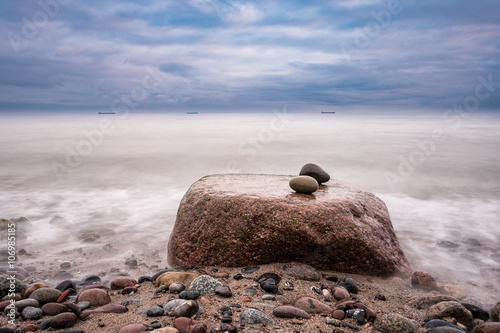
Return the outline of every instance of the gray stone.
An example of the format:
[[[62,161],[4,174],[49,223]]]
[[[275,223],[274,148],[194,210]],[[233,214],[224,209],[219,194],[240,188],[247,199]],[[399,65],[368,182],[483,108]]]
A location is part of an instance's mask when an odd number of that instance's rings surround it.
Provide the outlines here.
[[[39,304],[39,306],[42,306],[47,303],[56,302],[58,298],[62,295],[62,292],[54,288],[41,288],[36,290],[31,294],[29,298],[37,300]]]
[[[88,301],[81,301],[76,305],[81,309],[79,310],[84,310],[90,307],[90,302]]]
[[[304,175],[309,176],[315,179],[319,184],[328,182],[330,179],[330,175],[317,165],[313,163],[308,163],[304,165],[300,171],[299,175]]]
[[[402,332],[409,333],[413,333],[418,332],[413,322],[407,318],[399,314],[393,313],[387,313],[389,314],[384,314],[378,317],[374,324],[375,328],[383,333],[397,333]]]
[[[2,297],[10,293],[10,289],[11,281],[8,277],[9,276],[0,276],[0,297]],[[16,293],[23,295],[27,287],[27,285],[22,282],[18,279],[16,278],[14,281],[15,289]]]
[[[162,307],[158,306],[154,306],[149,309],[148,309],[146,313],[148,317],[156,317],[161,316],[164,314],[164,310]]]
[[[299,193],[307,194],[311,194],[316,191],[318,190],[319,186],[318,182],[313,178],[309,176],[299,176],[292,178],[289,182],[289,186],[295,191]]]
[[[232,293],[229,287],[225,286],[218,286],[215,288],[215,292],[216,294],[227,298],[232,297]]]
[[[271,294],[266,294],[262,295],[262,300],[275,300],[276,296]]]
[[[215,288],[219,286],[223,286],[222,282],[208,275],[202,275],[197,277],[191,282],[191,283],[188,288],[188,290],[194,290],[198,291],[201,295],[205,295],[215,290]]]
[[[175,309],[187,301],[184,299],[173,299],[165,304],[164,307],[163,307],[166,313],[174,313]]]
[[[197,302],[194,300],[188,300],[179,306],[174,309],[174,315],[176,318],[179,317],[185,317],[190,318],[196,314],[199,310],[199,306]]]
[[[185,287],[183,284],[177,283],[173,283],[168,287],[168,291],[171,293],[179,293],[183,291],[184,291]]]
[[[248,308],[244,310],[243,310],[240,317],[240,323],[243,324],[263,324],[267,325],[272,326],[276,325],[276,322],[267,314],[255,308]]]
[[[197,290],[186,290],[179,293],[179,298],[187,300],[193,300],[197,299],[200,295],[200,292]]]
[[[27,307],[22,310],[22,317],[26,320],[37,320],[41,318],[43,314],[42,310],[38,308],[30,306]]]
[[[15,306],[19,312],[22,312],[23,309],[29,306],[37,308],[39,307],[39,304],[37,300],[27,298],[29,299],[19,300],[21,301],[16,301]]]

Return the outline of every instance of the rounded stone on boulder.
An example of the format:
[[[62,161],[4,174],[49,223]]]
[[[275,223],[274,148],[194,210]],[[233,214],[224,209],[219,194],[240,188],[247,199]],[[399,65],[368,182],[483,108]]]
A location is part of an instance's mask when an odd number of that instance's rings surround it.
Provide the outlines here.
[[[315,179],[318,183],[319,184],[328,182],[330,179],[330,175],[320,167],[317,165],[313,163],[306,163],[301,169],[299,175],[303,176],[301,175],[309,176]]]
[[[54,288],[39,288],[34,291],[31,294],[29,298],[37,300],[39,304],[39,306],[43,306],[44,304],[53,302],[57,302],[58,298],[62,295],[61,291],[58,290]]]
[[[383,333],[403,333],[401,332],[410,333],[414,333],[418,331],[414,324],[411,320],[399,314],[393,313],[387,313],[389,314],[384,314],[378,317],[374,324],[375,328]]]
[[[435,280],[429,273],[422,271],[415,271],[412,275],[411,280],[411,284],[413,288],[421,289],[427,291],[437,290],[438,289],[437,284]]]
[[[134,279],[130,277],[124,276],[119,276],[112,280],[110,287],[113,290],[118,290],[123,289],[127,287],[135,286],[138,282]]]
[[[311,194],[318,190],[319,186],[318,182],[313,178],[309,176],[298,176],[293,178],[289,181],[289,185],[292,189],[298,193],[309,194]]]
[[[77,297],[76,301],[77,303],[85,301],[88,301],[90,304],[90,306],[96,307],[100,306],[105,305],[111,302],[111,298],[109,294],[104,290],[96,288],[91,288],[93,289],[88,289],[81,292]]]

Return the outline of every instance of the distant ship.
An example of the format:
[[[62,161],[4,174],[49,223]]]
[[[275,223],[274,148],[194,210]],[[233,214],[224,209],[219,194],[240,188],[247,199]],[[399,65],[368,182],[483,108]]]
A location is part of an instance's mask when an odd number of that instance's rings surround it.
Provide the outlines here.
[[[117,114],[114,112],[98,112],[98,114]]]
[[[187,114],[198,114],[198,112],[187,112]]]
[[[321,111],[321,114],[334,114],[337,112],[331,111]]]

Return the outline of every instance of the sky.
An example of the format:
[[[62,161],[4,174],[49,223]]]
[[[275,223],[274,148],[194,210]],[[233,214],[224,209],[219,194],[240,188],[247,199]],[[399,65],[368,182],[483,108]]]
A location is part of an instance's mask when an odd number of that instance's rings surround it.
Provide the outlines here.
[[[292,110],[385,109],[390,110],[442,110],[455,107],[470,110],[500,111],[500,0],[467,1],[463,0],[374,0],[276,1],[188,0],[182,1],[154,0],[148,1],[0,0],[0,111],[46,110],[119,112],[125,110],[163,112],[193,110],[248,111],[268,111],[284,105]]]

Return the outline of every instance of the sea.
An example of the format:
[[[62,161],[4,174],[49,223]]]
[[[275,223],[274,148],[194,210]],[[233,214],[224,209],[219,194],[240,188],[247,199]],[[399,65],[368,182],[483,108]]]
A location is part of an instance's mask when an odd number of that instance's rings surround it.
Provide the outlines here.
[[[167,243],[174,224],[179,203],[189,186],[203,176],[224,173],[248,173],[297,175],[305,163],[317,163],[335,179],[357,185],[371,191],[386,203],[399,241],[413,269],[427,271],[442,284],[456,284],[487,303],[499,299],[498,282],[500,278],[500,117],[497,113],[455,114],[439,111],[422,113],[340,112],[332,114],[290,112],[282,108],[260,113],[217,112],[116,114],[78,113],[16,113],[0,115],[0,218],[25,217],[31,223],[18,233],[17,251],[24,247],[41,270],[48,263],[55,266],[68,261],[76,265],[86,260],[81,254],[88,248],[98,253],[97,258],[111,267],[129,258],[144,260],[155,258],[158,267],[166,266]]]

